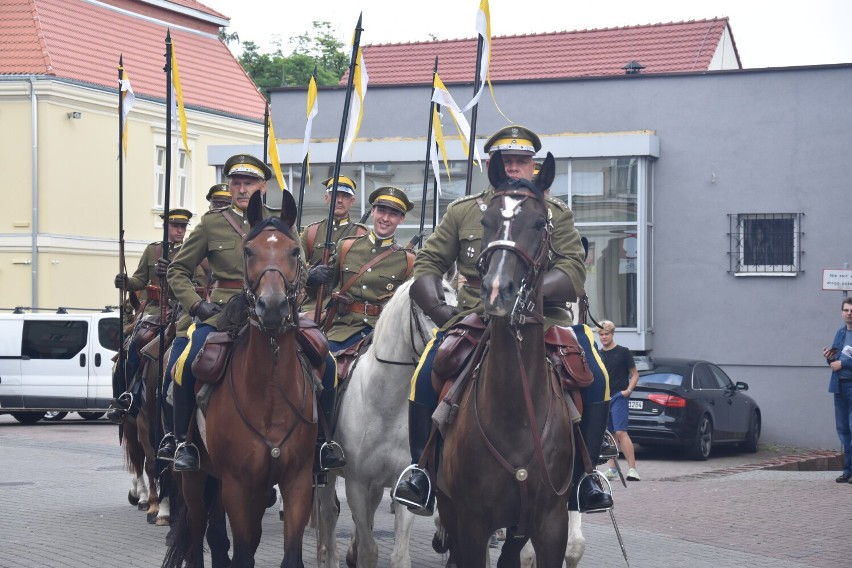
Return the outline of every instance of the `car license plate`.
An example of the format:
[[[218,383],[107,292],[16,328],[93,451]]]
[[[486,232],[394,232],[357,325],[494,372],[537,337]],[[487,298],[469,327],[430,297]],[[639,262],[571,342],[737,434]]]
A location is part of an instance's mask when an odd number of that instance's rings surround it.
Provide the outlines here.
[[[641,400],[628,400],[628,408],[631,409],[638,410],[642,410],[643,408],[643,401]]]

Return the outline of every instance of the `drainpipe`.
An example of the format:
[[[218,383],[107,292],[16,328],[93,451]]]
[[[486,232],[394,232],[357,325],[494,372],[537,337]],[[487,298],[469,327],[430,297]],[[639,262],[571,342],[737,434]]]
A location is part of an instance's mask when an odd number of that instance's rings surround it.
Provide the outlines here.
[[[31,90],[31,108],[32,112],[31,123],[32,140],[33,140],[31,163],[32,165],[32,217],[31,248],[32,275],[31,288],[32,308],[39,308],[38,293],[38,233],[39,229],[38,220],[38,208],[39,202],[38,185],[38,129],[37,98],[35,92],[34,80],[31,76],[29,79]]]

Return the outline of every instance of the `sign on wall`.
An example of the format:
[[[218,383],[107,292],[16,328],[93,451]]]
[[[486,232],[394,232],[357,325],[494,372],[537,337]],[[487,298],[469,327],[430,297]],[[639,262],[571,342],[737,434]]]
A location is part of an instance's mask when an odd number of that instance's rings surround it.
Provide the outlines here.
[[[843,291],[847,291],[852,290],[852,270],[842,269],[823,269],[822,290]]]

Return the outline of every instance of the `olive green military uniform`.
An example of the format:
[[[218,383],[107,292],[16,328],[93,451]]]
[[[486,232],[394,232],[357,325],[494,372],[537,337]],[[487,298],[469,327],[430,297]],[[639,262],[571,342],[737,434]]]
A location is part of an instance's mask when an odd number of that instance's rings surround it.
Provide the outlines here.
[[[242,237],[225,218],[224,214],[229,214],[245,234],[250,230],[249,222],[237,208],[210,210],[201,217],[201,221],[186,239],[179,253],[169,267],[167,274],[171,293],[175,295],[187,313],[194,304],[202,299],[192,282],[191,278],[196,268],[206,258],[209,264],[212,282],[212,290],[209,301],[224,306],[234,296],[242,292],[243,270],[243,260]],[[218,321],[218,314],[204,322],[215,327]],[[264,208],[264,218],[277,213],[269,208]],[[233,286],[228,288],[222,286]]]
[[[126,287],[127,291],[142,291],[149,285],[159,286],[159,278],[156,273],[157,261],[160,257],[161,241],[157,241],[146,246],[137,268],[133,275],[128,277]],[[160,313],[158,300],[150,300],[145,307],[144,315],[151,315]],[[197,267],[193,281],[197,287],[205,284],[206,275],[202,267]],[[174,259],[182,248],[182,243],[170,243],[168,258]],[[169,295],[172,303],[177,299],[170,288]]]
[[[302,249],[304,251],[307,265],[311,267],[322,264],[325,247],[327,218],[306,226],[300,237]],[[370,228],[360,223],[354,222],[348,217],[341,220],[335,220],[332,229],[331,241],[336,244],[346,232],[348,236],[360,236],[368,233]],[[315,309],[318,286],[305,286],[305,298],[300,308],[301,312],[311,312]],[[309,235],[314,235],[313,242],[309,242]]]
[[[468,313],[479,310],[481,305],[478,274],[476,268],[476,262],[479,257],[483,230],[481,223],[482,212],[489,203],[494,191],[490,186],[486,191],[478,195],[461,198],[450,204],[435,231],[426,241],[424,247],[418,252],[413,275],[415,279],[425,274],[444,275],[456,263],[459,275],[458,305],[462,313],[450,320],[442,329],[446,329]],[[578,291],[584,287],[585,277],[584,253],[579,234],[575,229],[573,213],[565,203],[557,199],[547,197],[547,204],[552,217],[553,230],[552,247],[565,257],[552,255],[547,269],[558,269],[569,277]],[[548,310],[547,317],[562,325],[572,325],[566,310],[558,311]]]
[[[340,241],[337,255],[333,266],[334,274],[334,289],[338,291],[354,277],[366,265],[376,257],[387,252],[390,246],[397,249],[362,273],[345,292],[354,300],[347,313],[341,313],[339,308],[334,317],[333,323],[327,334],[330,341],[341,342],[367,327],[374,328],[380,312],[376,307],[384,305],[409,275],[409,255],[414,256],[414,251],[400,247],[393,237],[382,239],[371,232],[361,237],[348,237]],[[347,241],[352,241],[351,247],[347,246]]]

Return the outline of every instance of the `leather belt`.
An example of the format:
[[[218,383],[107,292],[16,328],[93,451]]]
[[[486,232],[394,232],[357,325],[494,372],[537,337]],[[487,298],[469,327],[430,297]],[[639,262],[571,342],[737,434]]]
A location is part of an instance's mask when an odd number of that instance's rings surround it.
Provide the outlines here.
[[[217,289],[217,288],[230,289],[241,289],[245,286],[243,280],[229,279],[218,279],[213,282],[212,288]]]
[[[351,312],[362,313],[370,317],[375,317],[379,316],[382,310],[383,306],[376,304],[372,304],[364,302],[353,302],[349,307]]]
[[[462,276],[460,277],[466,280],[458,287],[466,286],[470,288],[473,288],[477,289],[481,288],[481,280],[478,278],[472,277],[474,278],[467,278]]]

